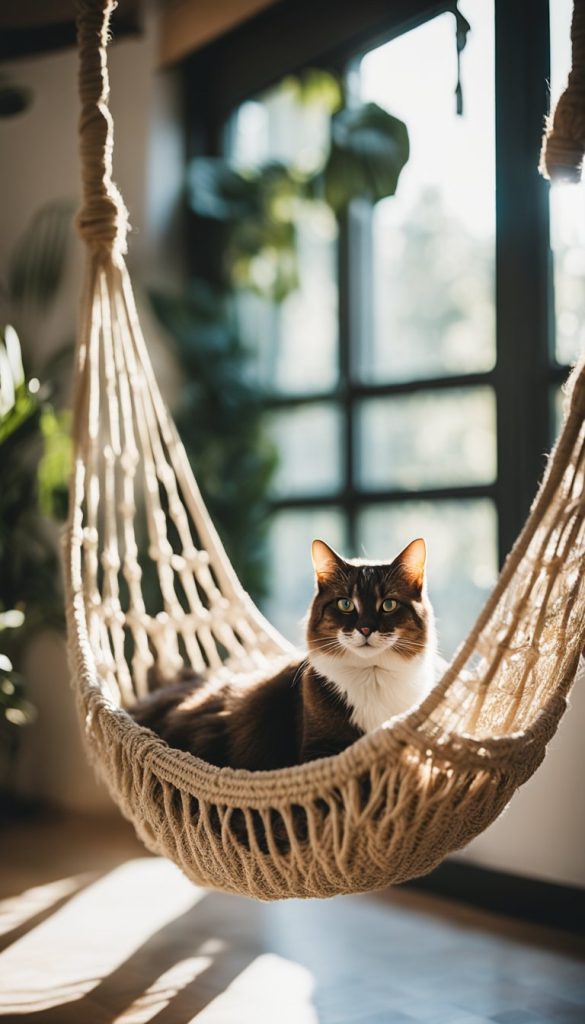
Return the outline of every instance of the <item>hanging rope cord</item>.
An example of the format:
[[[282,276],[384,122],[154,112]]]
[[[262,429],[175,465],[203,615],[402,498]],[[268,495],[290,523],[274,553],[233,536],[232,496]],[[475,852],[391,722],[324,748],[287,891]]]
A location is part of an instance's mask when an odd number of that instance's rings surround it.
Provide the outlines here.
[[[574,0],[571,30],[571,43],[572,65],[568,80],[567,86],[558,101],[553,115],[548,118],[541,152],[540,171],[543,176],[551,180],[578,182],[581,178],[583,159],[585,152],[585,0]]]
[[[141,330],[124,261],[128,216],[111,174],[113,137],[106,55],[112,0],[79,0],[79,22],[83,206],[77,223],[90,251],[78,340],[74,427],[75,462],[65,547],[68,631],[72,675],[88,749],[116,801],[151,851],[171,857],[194,882],[266,899],[366,891],[426,873],[497,818],[517,788],[537,769],[563,712],[585,639],[585,362],[572,375],[563,430],[527,522],[481,615],[442,679],[420,707],[362,739],[337,756],[275,772],[241,772],[217,768],[174,748],[139,726],[121,709],[146,691],[147,671],[155,656],[171,678],[184,665],[220,678],[222,672],[274,671],[275,659],[287,654],[288,646],[244,593],[206,511],[184,451],[160,395]],[[137,500],[144,504],[148,528],[148,559],[158,578],[162,611],[151,614],[145,606],[135,519]]]
[[[112,180],[113,121],[109,106],[110,91],[107,58],[110,18],[117,5],[116,0],[77,0],[77,17],[79,60],[79,90],[81,105],[79,136],[83,193],[83,204],[77,219],[78,230],[89,248],[111,254],[113,260],[127,252],[128,213],[119,190]]]

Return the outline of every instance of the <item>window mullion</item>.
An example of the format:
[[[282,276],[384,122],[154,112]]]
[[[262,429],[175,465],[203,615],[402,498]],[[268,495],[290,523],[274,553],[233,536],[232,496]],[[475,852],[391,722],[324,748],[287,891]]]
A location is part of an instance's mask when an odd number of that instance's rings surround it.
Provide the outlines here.
[[[344,500],[347,516],[349,548],[357,552],[358,544],[356,523],[360,503],[357,492],[355,417],[356,413],[356,400],[360,391],[359,366],[363,354],[371,343],[373,299],[372,288],[372,206],[368,200],[355,200],[341,219],[339,242],[339,275],[340,381],[344,414],[345,468],[345,496]]]
[[[543,469],[550,433],[547,393],[547,369],[549,361],[549,313],[551,296],[549,242],[548,185],[540,178],[537,168],[544,113],[548,103],[549,53],[548,0],[496,0],[496,254],[497,362],[495,377],[497,398],[499,543],[500,561],[506,556],[523,524]]]
[[[350,550],[356,551],[356,511],[353,497],[355,452],[354,451],[354,417],[353,396],[351,392],[351,368],[352,362],[351,343],[351,328],[354,302],[352,294],[351,228],[349,215],[346,211],[339,219],[338,254],[339,378],[339,401],[341,405],[343,428],[343,469],[342,480],[343,494],[342,505],[345,516],[346,528],[346,542]]]

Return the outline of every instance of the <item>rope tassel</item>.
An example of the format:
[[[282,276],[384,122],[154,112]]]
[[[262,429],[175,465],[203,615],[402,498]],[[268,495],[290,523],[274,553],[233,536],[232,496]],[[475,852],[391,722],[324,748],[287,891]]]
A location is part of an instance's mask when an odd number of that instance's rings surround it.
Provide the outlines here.
[[[585,0],[574,0],[571,30],[572,65],[567,86],[557,103],[553,116],[548,118],[542,146],[539,169],[542,176],[553,181],[580,182],[583,160],[585,153]]]

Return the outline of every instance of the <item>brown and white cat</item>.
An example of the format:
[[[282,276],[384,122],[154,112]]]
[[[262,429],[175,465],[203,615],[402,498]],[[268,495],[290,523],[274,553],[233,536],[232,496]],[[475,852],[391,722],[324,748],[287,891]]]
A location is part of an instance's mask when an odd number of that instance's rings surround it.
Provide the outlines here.
[[[187,750],[218,766],[262,770],[285,767],[340,752],[364,734],[419,703],[432,686],[439,672],[433,611],[426,592],[425,575],[426,548],[423,539],[414,541],[390,563],[344,559],[320,539],[313,542],[312,552],[317,588],[307,619],[307,654],[285,664],[274,677],[220,684],[192,678],[160,689],[128,710],[137,722],[152,729],[172,746]]]

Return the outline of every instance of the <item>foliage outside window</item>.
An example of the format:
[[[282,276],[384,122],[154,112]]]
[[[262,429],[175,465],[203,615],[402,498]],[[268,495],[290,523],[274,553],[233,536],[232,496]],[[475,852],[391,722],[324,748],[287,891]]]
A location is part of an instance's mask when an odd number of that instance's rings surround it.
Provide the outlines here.
[[[409,151],[406,126],[374,103],[344,107],[340,82],[325,72],[309,71],[297,78],[287,78],[282,89],[311,125],[304,147],[292,157],[268,159],[244,169],[225,159],[199,158],[190,167],[190,200],[196,214],[211,224],[222,266],[215,282],[196,280],[182,297],[152,293],[153,307],[176,341],[186,383],[176,415],[178,426],[209,509],[244,585],[256,598],[264,596],[273,584],[266,577],[267,492],[278,485],[280,469],[275,472],[278,446],[263,411],[271,390],[269,381],[257,378],[255,357],[243,337],[240,300],[257,300],[277,315],[289,299],[294,304],[307,273],[306,248],[315,224],[327,240],[337,233],[337,222],[357,195],[373,201],[393,193]]]
[[[460,6],[472,29],[462,63],[464,114],[457,116],[454,92],[457,74],[452,15],[445,14],[353,61],[347,70],[346,89],[349,109],[378,109],[407,125],[411,149],[396,190],[385,196],[357,190],[339,218],[318,206],[296,208],[296,288],[277,298],[253,279],[257,267],[246,265],[245,287],[233,272],[234,304],[241,334],[253,356],[257,382],[268,391],[266,423],[281,457],[271,486],[270,577],[274,581],[264,609],[291,638],[300,638],[299,620],[312,592],[309,543],[318,534],[348,553],[376,558],[390,557],[417,534],[429,540],[429,580],[438,615],[443,651],[448,655],[465,634],[495,578],[497,565],[494,256],[495,221],[494,171],[493,5],[470,0]],[[327,124],[318,125],[287,80],[244,103],[235,113],[227,133],[227,152],[242,178],[258,175],[258,167],[307,161],[327,152]],[[229,239],[225,249],[229,270],[233,265]]]

